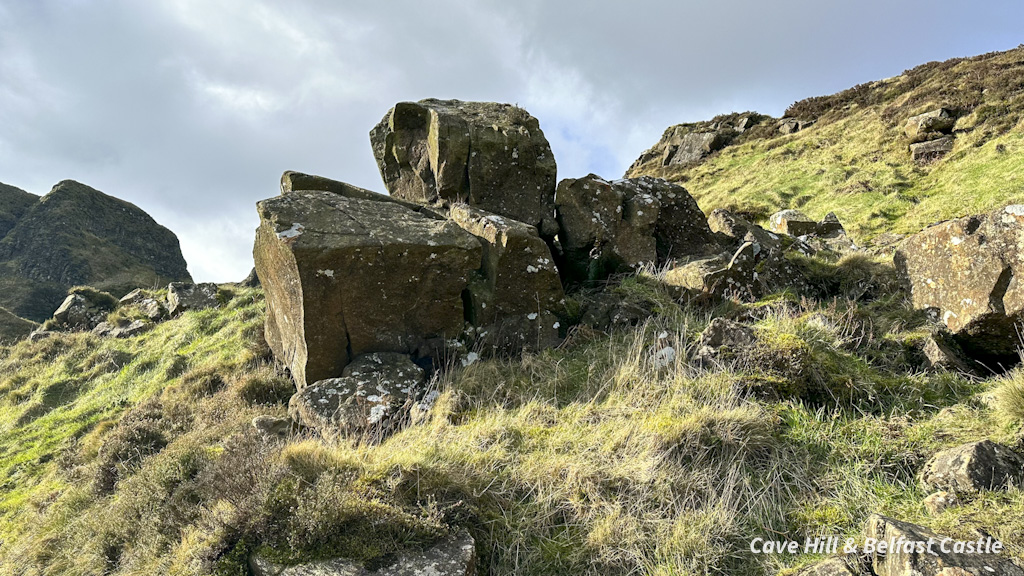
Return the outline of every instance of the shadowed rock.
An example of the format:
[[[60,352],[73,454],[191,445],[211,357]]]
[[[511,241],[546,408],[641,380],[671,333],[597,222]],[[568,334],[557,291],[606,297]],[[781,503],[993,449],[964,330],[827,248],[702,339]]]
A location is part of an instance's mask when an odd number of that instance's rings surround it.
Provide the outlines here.
[[[449,204],[460,202],[535,226],[543,237],[553,237],[557,231],[554,216],[553,196],[556,182],[556,166],[554,156],[537,120],[523,109],[507,104],[428,99],[417,102],[401,102],[390,110],[370,134],[373,151],[386,186],[391,196],[407,201],[426,204]]]
[[[953,136],[947,136],[932,140],[909,145],[913,160],[920,164],[925,164],[937,160],[953,150],[954,146],[954,140]]]
[[[257,231],[254,253],[257,272],[263,283],[267,304],[266,339],[276,357],[288,366],[300,390],[310,382],[338,376],[351,359],[366,352],[398,352],[421,357],[442,353],[447,341],[462,333],[464,317],[462,295],[471,273],[480,268],[482,246],[477,239],[453,222],[429,218],[395,203],[361,200],[323,191],[285,194],[258,203],[261,224]]]
[[[913,305],[919,309],[928,310],[950,330],[966,354],[995,368],[997,364],[1017,362],[1020,343],[1017,326],[1024,314],[1024,289],[1018,279],[1024,272],[1024,251],[1021,246],[1024,235],[1024,206],[1013,205],[987,215],[966,217],[941,223],[903,240],[898,246],[894,256],[897,272],[910,290]]]
[[[534,227],[463,205],[455,205],[450,212],[451,219],[465,230],[478,238],[483,246],[482,267],[469,285],[467,293],[467,321],[474,327],[478,347],[482,350],[492,350],[499,353],[515,353],[524,350],[539,350],[559,344],[559,318],[564,315],[564,291],[548,245],[539,237]]]
[[[947,109],[942,108],[909,118],[905,124],[904,131],[911,143],[917,143],[937,139],[951,132],[956,122],[956,117]]]

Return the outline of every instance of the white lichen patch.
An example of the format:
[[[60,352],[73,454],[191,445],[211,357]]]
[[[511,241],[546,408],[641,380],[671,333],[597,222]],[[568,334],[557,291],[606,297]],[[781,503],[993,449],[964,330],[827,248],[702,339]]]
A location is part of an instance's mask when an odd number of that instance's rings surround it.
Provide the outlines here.
[[[278,238],[283,240],[295,238],[299,236],[303,233],[304,229],[303,225],[296,223],[287,229],[276,233]]]
[[[329,270],[317,270],[317,275],[319,276],[323,276],[328,277],[333,279],[334,277],[334,272],[335,271],[327,269]]]

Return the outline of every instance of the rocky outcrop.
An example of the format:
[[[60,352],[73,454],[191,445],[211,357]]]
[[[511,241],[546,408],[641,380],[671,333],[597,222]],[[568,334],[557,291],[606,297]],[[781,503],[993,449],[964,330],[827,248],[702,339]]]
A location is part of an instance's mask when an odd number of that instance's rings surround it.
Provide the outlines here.
[[[93,334],[102,337],[123,338],[127,338],[139,335],[152,328],[153,323],[140,320],[125,321],[122,325],[106,321],[101,322],[95,326],[92,331]]]
[[[700,335],[695,346],[694,363],[699,366],[709,368],[719,365],[728,365],[734,361],[756,342],[756,336],[753,328],[742,323],[722,318],[714,318]]]
[[[905,122],[904,131],[911,143],[916,143],[939,139],[946,135],[951,133],[956,122],[956,117],[949,109],[940,108],[910,118]]]
[[[169,284],[167,298],[167,310],[170,315],[175,316],[189,310],[200,310],[219,306],[218,295],[218,286],[213,283],[202,283],[198,284],[174,282]]]
[[[791,290],[797,294],[811,294],[811,287],[806,278],[798,268],[786,258],[784,249],[765,249],[759,242],[745,240],[734,252],[725,252],[712,256],[690,258],[665,271],[662,277],[666,284],[683,289],[692,295],[704,294],[720,298],[729,298],[744,301],[752,301],[779,290]]]
[[[289,414],[296,422],[313,429],[328,437],[384,432],[412,407],[412,403],[422,395],[426,380],[424,370],[412,362],[408,355],[393,353],[373,353],[357,357],[344,370],[341,377],[321,380],[303,388],[289,401]]]
[[[258,203],[261,224],[257,231],[254,253],[257,272],[263,284],[267,304],[266,339],[276,357],[288,366],[300,390],[309,383],[338,376],[352,359],[367,352],[396,352],[421,357],[441,356],[449,340],[459,337],[464,327],[463,293],[472,274],[481,268],[481,242],[450,220],[435,220],[394,203],[351,198],[328,192],[317,191],[282,195]]]
[[[158,321],[164,318],[168,314],[167,309],[163,302],[154,298],[141,289],[136,289],[122,297],[119,301],[118,307],[133,307],[137,309],[151,321]]]
[[[894,258],[898,274],[910,290],[913,306],[929,311],[950,330],[966,354],[995,368],[1001,363],[1016,363],[1019,338],[1016,326],[1024,317],[1024,289],[1018,280],[1024,273],[1024,206],[1013,205],[987,215],[966,217],[937,224],[905,239],[897,247]]]
[[[987,440],[967,444],[940,452],[927,462],[922,472],[922,483],[930,489],[957,492],[973,492],[1002,489],[1011,484],[1019,486],[1024,482],[1024,457],[1007,447]]]
[[[685,167],[698,164],[712,154],[732,144],[741,134],[766,121],[769,117],[752,112],[746,112],[720,116],[710,121],[675,125],[668,128],[656,144],[642,153],[627,171],[627,176],[636,176],[663,168],[674,167]]]
[[[983,576],[997,574],[1004,576],[1024,576],[1024,570],[1005,554],[984,551],[979,553],[957,552],[953,551],[954,540],[940,535],[924,527],[875,514],[868,518],[864,531],[864,538],[871,539],[875,542],[886,542],[886,551],[875,550],[868,554],[866,559],[874,576]],[[918,549],[916,542],[934,542],[930,549]],[[970,543],[985,548],[987,542],[984,538]],[[945,551],[940,543],[946,542]]]
[[[0,241],[0,304],[16,314],[39,322],[51,316],[73,285],[88,285],[117,294],[123,294],[134,288],[161,285],[173,281],[191,281],[176,236],[134,205],[107,195],[82,184],[68,180],[57,184],[49,193],[26,208],[28,197],[6,190],[0,194],[0,200],[14,199],[8,213],[17,217],[3,218],[4,210],[0,206],[0,232],[7,225],[14,224]]]
[[[118,301],[108,294],[87,288],[73,290],[54,313],[52,319],[46,323],[52,328],[71,331],[78,330],[91,330],[103,321],[109,313],[115,309]]]
[[[397,553],[368,567],[356,562],[344,559],[324,560],[288,566],[276,563],[258,554],[250,558],[250,568],[255,576],[474,576],[476,562],[475,541],[467,532],[463,531],[444,538],[429,548],[422,550],[410,550]]]
[[[782,245],[781,238],[777,234],[768,231],[725,209],[715,209],[708,217],[708,223],[710,228],[714,233],[724,237],[725,241],[740,244],[744,242],[755,242],[767,249],[780,249]]]
[[[818,223],[800,211],[793,209],[787,209],[775,213],[769,219],[769,229],[773,232],[780,234],[787,234],[793,236],[800,236],[817,233],[818,227]]]
[[[455,205],[450,212],[451,220],[477,238],[483,247],[481,269],[470,281],[466,294],[466,320],[473,326],[476,348],[500,354],[508,354],[551,347],[559,343],[560,318],[565,316],[564,291],[549,247],[539,236],[535,227],[464,205]]]
[[[523,109],[505,104],[428,99],[417,102],[403,102],[396,105],[370,133],[373,151],[386,186],[392,197],[421,204],[451,204],[460,202],[534,226],[543,238],[553,237],[557,231],[554,215],[553,197],[556,181],[556,166],[554,156],[537,120]]]
[[[559,184],[555,199],[560,230],[559,239],[564,255],[563,276],[571,283],[595,283],[614,273],[633,270],[644,264],[662,263],[674,258],[709,252],[715,238],[696,202],[684,188],[661,179],[646,177],[611,182],[591,174],[583,178],[562,180]]]

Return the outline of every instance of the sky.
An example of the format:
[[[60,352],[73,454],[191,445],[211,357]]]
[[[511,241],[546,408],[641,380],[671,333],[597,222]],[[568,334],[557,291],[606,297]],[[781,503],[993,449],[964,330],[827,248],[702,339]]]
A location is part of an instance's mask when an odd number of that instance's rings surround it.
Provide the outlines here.
[[[516,103],[537,117],[553,148],[561,179],[591,173],[616,178],[672,124],[706,119],[723,112],[753,110],[779,117],[790,103],[894,75],[926,62],[1013,48],[1024,42],[1024,4],[1017,0],[834,0],[634,0],[620,3],[600,0],[369,0],[0,0],[0,181],[42,195],[60,180],[74,179],[139,206],[176,233],[196,281],[239,281],[251,268],[257,201],[277,194],[280,174],[287,169],[316,174],[384,192],[367,134],[396,102],[434,97]]]

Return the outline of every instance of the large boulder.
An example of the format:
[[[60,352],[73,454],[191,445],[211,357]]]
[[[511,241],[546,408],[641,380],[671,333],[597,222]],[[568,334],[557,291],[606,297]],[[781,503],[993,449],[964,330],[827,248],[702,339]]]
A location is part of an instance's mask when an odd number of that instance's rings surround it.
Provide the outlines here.
[[[282,175],[280,183],[281,195],[299,192],[318,191],[328,192],[355,199],[395,203],[425,215],[439,219],[443,217],[427,207],[417,203],[406,201],[396,197],[376,192],[343,182],[316,175],[311,175],[295,171],[285,171]]]
[[[905,124],[904,131],[912,144],[940,138],[951,132],[956,122],[956,118],[950,110],[944,108],[940,108],[909,118]]]
[[[462,228],[479,239],[483,248],[482,267],[470,283],[467,293],[467,321],[474,327],[477,347],[482,350],[500,353],[515,353],[527,349],[539,350],[559,344],[559,318],[564,316],[564,291],[549,248],[533,226],[460,204],[450,210],[450,218]]]
[[[980,552],[955,552],[956,540],[939,535],[925,527],[875,514],[868,518],[863,535],[866,540],[874,543],[873,549],[864,555],[872,573],[877,576],[985,576],[990,575],[1013,576],[1024,576],[1024,570],[1007,556],[1004,549],[1001,553],[984,550]],[[975,546],[987,547],[991,542],[983,540],[969,542]],[[885,551],[879,549],[878,542],[885,542]]]
[[[732,133],[714,132],[694,132],[680,135],[676,138],[677,142],[666,147],[662,162],[662,166],[677,165],[686,165],[698,162],[712,153],[726,146],[731,139]]]
[[[412,404],[422,393],[426,379],[424,370],[412,362],[408,355],[393,353],[372,353],[357,357],[344,370],[341,377],[325,379],[305,387],[294,395],[289,402],[289,414],[296,422],[318,431],[327,437],[365,433],[383,433],[411,408]]]
[[[1024,205],[1013,205],[986,215],[965,217],[937,224],[905,239],[898,245],[894,257],[897,272],[910,290],[913,306],[930,311],[950,330],[965,352],[971,357],[985,362],[1016,363],[1019,340],[1017,325],[1024,317],[1024,286],[1017,280],[1024,272]]]
[[[175,316],[189,310],[201,310],[219,306],[218,295],[218,286],[214,283],[202,283],[198,284],[173,282],[168,285],[167,308],[170,315]]]
[[[782,241],[780,236],[748,221],[744,218],[725,209],[715,209],[708,217],[707,221],[711,231],[728,239],[738,245],[744,242],[756,242],[766,249],[782,249]]]
[[[261,221],[256,236],[254,258],[267,300],[266,339],[276,357],[288,366],[300,390],[308,383],[338,376],[353,357],[369,352],[397,352],[426,358],[443,352],[447,340],[458,337],[465,327],[462,295],[472,273],[481,267],[481,242],[451,221],[431,218],[394,203],[349,198],[332,192],[313,191],[283,195],[257,203]]]
[[[1007,447],[988,440],[963,445],[937,453],[925,465],[921,478],[926,487],[936,490],[946,490],[954,492],[974,492],[1001,489],[1010,484],[1020,486],[1024,481],[1024,457]]]
[[[795,209],[787,209],[775,213],[769,219],[770,230],[775,233],[780,234],[787,234],[793,236],[801,236],[815,234],[818,229],[818,223],[800,211]]]
[[[487,211],[535,226],[543,237],[551,238],[558,232],[554,217],[553,197],[556,181],[556,163],[550,147],[536,119],[523,109],[507,104],[428,99],[417,102],[403,102],[396,105],[370,133],[373,151],[386,186],[391,196],[416,203],[443,204],[463,202]]]
[[[753,301],[771,293],[783,290],[792,290],[798,295],[810,294],[812,290],[806,278],[796,266],[786,258],[783,249],[766,249],[756,241],[745,241],[733,252],[726,252],[716,255],[688,259],[665,271],[662,277],[666,284],[679,288],[692,295],[704,294],[720,298],[728,298],[743,301]]]
[[[64,330],[91,330],[105,320],[108,314],[117,307],[118,301],[109,294],[89,287],[77,287],[71,291],[62,303],[53,314],[52,318],[48,323],[51,327]]]
[[[277,563],[258,553],[250,558],[250,568],[254,576],[474,576],[476,569],[475,541],[465,530],[446,537],[425,550],[412,550],[402,551],[374,562],[372,567],[342,558],[316,561],[289,566]]]
[[[613,273],[633,270],[644,264],[664,263],[670,259],[707,253],[715,241],[706,219],[695,201],[684,188],[661,179],[646,176],[610,182],[593,174],[581,178],[564,180],[559,183],[555,198],[560,229],[559,237],[565,260],[563,275],[572,282],[597,282]]]

